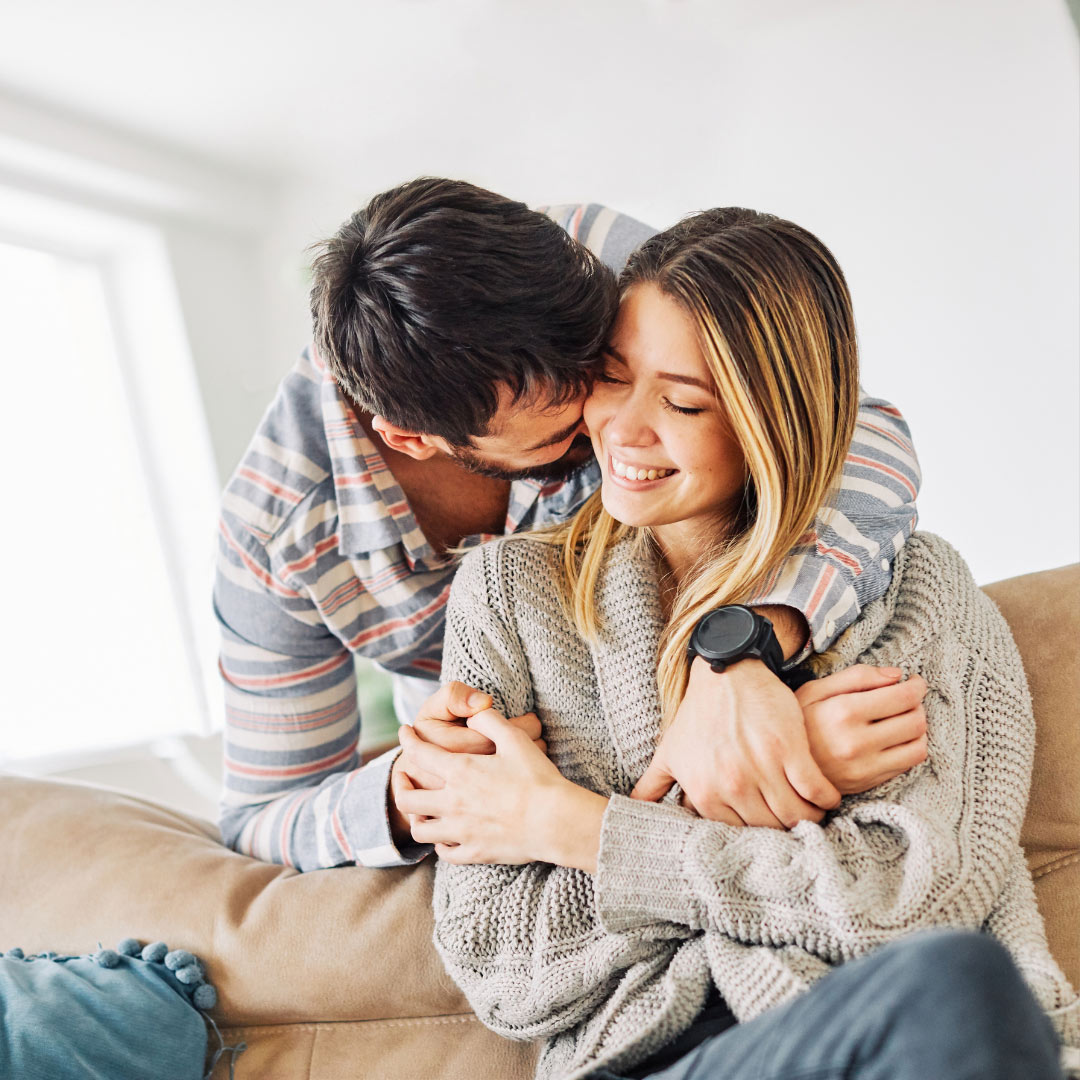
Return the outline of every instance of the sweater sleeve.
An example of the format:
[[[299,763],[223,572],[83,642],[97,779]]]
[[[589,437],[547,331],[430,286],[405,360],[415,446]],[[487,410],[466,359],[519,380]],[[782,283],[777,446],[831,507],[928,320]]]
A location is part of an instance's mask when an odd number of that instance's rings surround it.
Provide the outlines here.
[[[1019,657],[1004,619],[974,584],[963,562],[943,541],[924,537],[907,552],[896,610],[886,630],[862,658],[870,662],[899,662],[927,678],[928,762],[867,794],[846,799],[822,824],[803,822],[790,832],[760,828],[738,828],[698,819],[678,808],[612,797],[603,822],[596,887],[598,913],[604,927],[616,933],[659,920],[678,922],[696,930],[716,931],[745,943],[801,947],[834,963],[849,959],[902,934],[932,926],[980,928],[995,908],[1018,849],[1030,778],[1035,723]]]
[[[609,934],[599,925],[593,901],[593,878],[585,872],[541,863],[522,865],[456,865],[438,862],[434,897],[435,945],[447,969],[482,1022],[503,1037],[525,1040],[550,1037],[582,1025],[602,1011],[621,975],[648,955],[666,965],[679,940],[692,936],[685,928],[670,925]],[[455,578],[447,611],[443,679],[461,681],[493,695],[495,707],[508,716],[523,713],[532,706],[528,671],[518,636],[507,628],[487,590],[498,590],[495,573],[485,572],[495,561],[488,546],[466,556]]]

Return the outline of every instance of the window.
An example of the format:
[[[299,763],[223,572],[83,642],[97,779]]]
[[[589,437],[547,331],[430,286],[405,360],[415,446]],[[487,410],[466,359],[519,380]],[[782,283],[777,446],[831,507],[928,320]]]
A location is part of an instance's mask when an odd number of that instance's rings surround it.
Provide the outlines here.
[[[217,486],[203,415],[163,246],[152,228],[34,199],[27,215],[27,196],[0,193],[0,352],[6,359],[0,403],[0,456],[6,480],[0,546],[6,619],[0,723],[0,765],[94,748],[114,747],[216,727],[215,635],[209,602]]]

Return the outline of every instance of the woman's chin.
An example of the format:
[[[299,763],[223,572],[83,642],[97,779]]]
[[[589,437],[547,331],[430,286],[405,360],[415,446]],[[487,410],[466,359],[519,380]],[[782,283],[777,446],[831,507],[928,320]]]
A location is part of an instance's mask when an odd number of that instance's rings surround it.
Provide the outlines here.
[[[643,501],[616,489],[606,480],[601,488],[601,499],[605,510],[615,521],[626,526],[643,527],[658,524],[655,518],[655,513],[650,513],[649,509],[643,506],[634,506],[635,502]]]

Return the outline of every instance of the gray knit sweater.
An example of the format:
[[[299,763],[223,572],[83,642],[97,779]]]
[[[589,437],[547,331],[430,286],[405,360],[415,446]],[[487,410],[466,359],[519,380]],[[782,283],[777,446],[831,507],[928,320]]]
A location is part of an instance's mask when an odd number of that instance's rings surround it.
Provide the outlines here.
[[[499,540],[469,553],[455,577],[448,611],[443,676],[486,690],[507,716],[535,710],[542,722],[551,758],[568,779],[611,798],[604,816],[597,875],[541,863],[520,866],[439,864],[435,893],[435,943],[449,971],[484,1024],[510,1039],[545,1039],[537,1077],[581,1077],[602,1065],[617,1071],[642,1061],[693,1023],[713,982],[742,1022],[802,992],[832,967],[916,929],[937,926],[983,928],[1003,941],[1066,1044],[1080,1043],[1080,1002],[1050,954],[1019,840],[1031,773],[1035,727],[1022,665],[1006,623],[951,546],[931,534],[916,534],[895,561],[893,584],[819,661],[821,675],[858,661],[899,667],[927,678],[928,762],[864,795],[849,797],[819,825],[803,822],[790,832],[729,826],[698,819],[671,802],[645,804],[625,797],[652,758],[660,720],[655,666],[662,619],[653,560],[625,540],[611,551],[596,594],[606,631],[598,644],[582,641],[560,606],[556,579],[559,550],[525,537]]]

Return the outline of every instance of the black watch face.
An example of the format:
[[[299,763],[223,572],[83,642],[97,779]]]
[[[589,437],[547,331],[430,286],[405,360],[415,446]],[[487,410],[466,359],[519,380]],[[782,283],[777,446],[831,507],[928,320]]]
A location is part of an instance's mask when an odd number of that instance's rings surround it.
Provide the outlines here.
[[[746,647],[754,638],[756,631],[755,619],[751,611],[741,607],[726,607],[711,613],[699,624],[697,637],[699,645],[719,656],[736,654]]]

